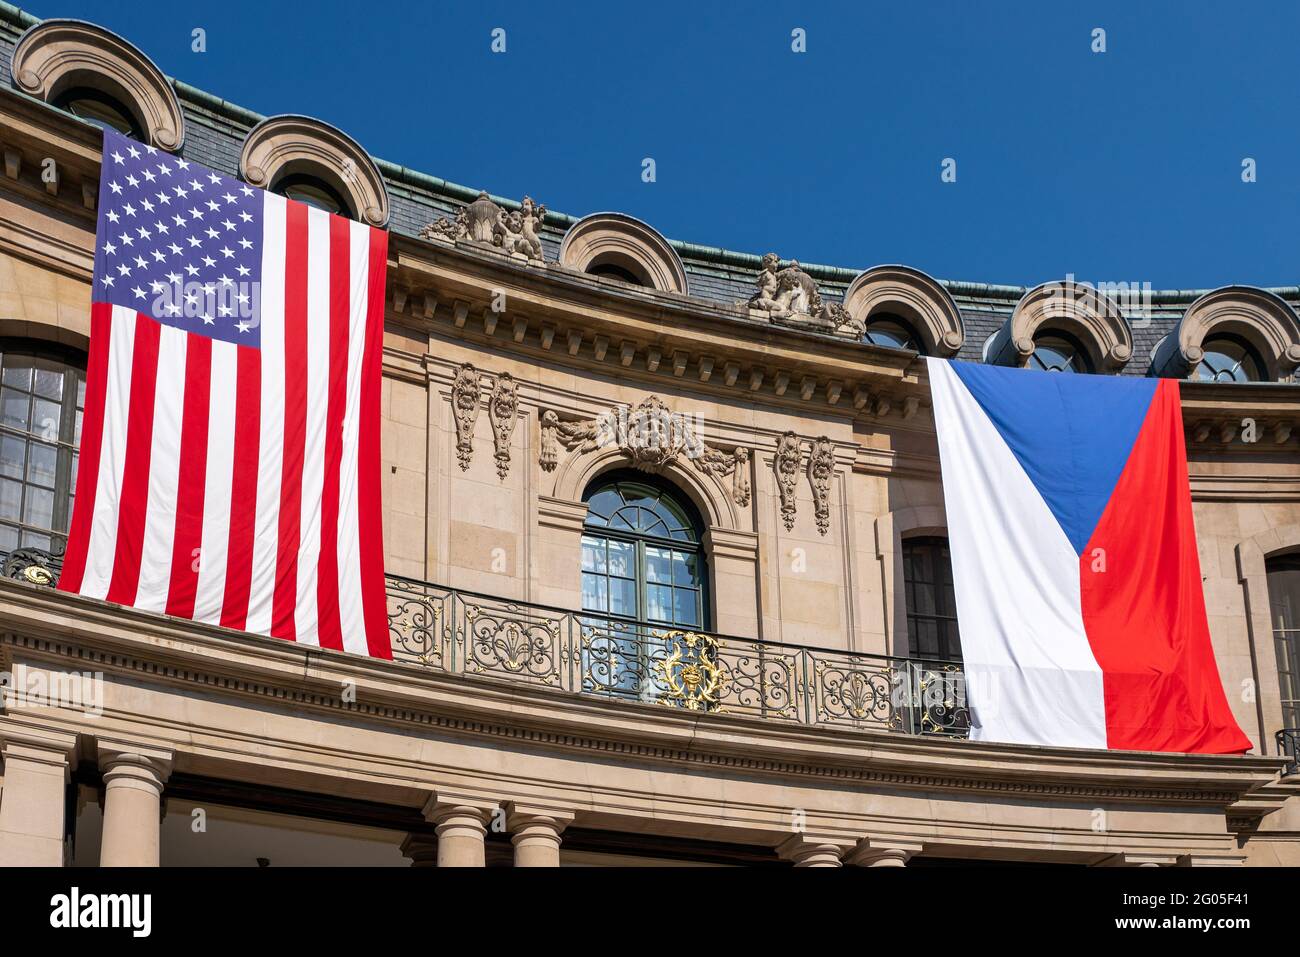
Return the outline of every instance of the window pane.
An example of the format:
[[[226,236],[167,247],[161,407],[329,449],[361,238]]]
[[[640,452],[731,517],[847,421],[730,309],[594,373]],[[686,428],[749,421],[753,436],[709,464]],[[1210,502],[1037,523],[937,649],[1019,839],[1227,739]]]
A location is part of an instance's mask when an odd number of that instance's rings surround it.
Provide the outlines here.
[[[607,585],[604,577],[590,573],[582,573],[582,597],[583,609],[589,611],[608,611]]]
[[[678,588],[674,590],[674,599],[675,603],[674,614],[676,623],[694,627],[699,625],[697,594],[694,590]]]
[[[1,380],[6,386],[10,386],[29,391],[31,384],[31,375],[30,360],[20,356],[5,356],[3,375]]]
[[[608,570],[610,575],[626,578],[633,578],[635,574],[635,544],[610,539],[608,543]]]
[[[49,535],[35,532],[28,530],[24,530],[21,536],[22,542],[22,546],[40,548],[48,551],[51,544],[51,539]]]
[[[589,536],[582,536],[582,570],[592,572],[602,572],[606,571],[605,558],[605,541]]]
[[[673,563],[674,583],[678,585],[686,585],[697,587],[701,584],[699,572],[699,558],[696,554],[679,551],[673,551]]]
[[[35,369],[33,390],[36,394],[54,400],[61,400],[63,393],[63,374],[61,370],[39,367]]]
[[[53,506],[54,496],[52,491],[28,485],[26,492],[26,499],[23,510],[23,519],[26,523],[44,528],[51,528],[53,521]]]
[[[28,416],[30,404],[30,397],[26,394],[6,388],[0,390],[0,423],[26,432],[29,423]]]
[[[648,582],[665,583],[671,582],[671,573],[672,553],[670,549],[646,545],[646,577]]]
[[[20,516],[22,493],[22,485],[18,482],[5,479],[0,481],[0,516],[17,520]]]
[[[637,613],[636,604],[636,585],[635,581],[628,579],[609,578],[609,612],[615,614],[627,617],[636,617]]]
[[[32,420],[31,431],[48,440],[57,440],[61,424],[62,408],[60,404],[46,399],[36,398],[33,402]]]
[[[18,546],[18,530],[12,526],[6,525],[0,525],[0,551],[10,551]]]
[[[647,617],[652,621],[672,622],[672,587],[663,585],[647,585]]]
[[[0,475],[16,478],[22,478],[25,473],[25,449],[26,443],[21,439],[7,435],[0,438]]]
[[[57,457],[57,450],[55,446],[37,442],[30,442],[28,450],[28,462],[27,475],[28,481],[47,488],[53,488],[55,484]]]

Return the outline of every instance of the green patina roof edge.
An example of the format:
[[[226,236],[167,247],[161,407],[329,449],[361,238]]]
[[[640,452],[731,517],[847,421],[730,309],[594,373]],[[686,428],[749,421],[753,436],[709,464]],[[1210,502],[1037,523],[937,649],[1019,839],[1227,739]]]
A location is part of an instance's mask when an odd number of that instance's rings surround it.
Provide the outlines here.
[[[479,191],[408,167],[372,156],[376,166],[386,179],[468,202],[479,196]],[[177,94],[193,104],[225,116],[233,122],[253,126],[265,119],[263,115],[228,101],[175,78],[167,77]],[[669,244],[683,258],[699,263],[742,267],[756,271],[761,267],[762,255],[670,239]],[[936,279],[954,296],[1011,300],[1017,300],[1034,287],[940,279]],[[864,270],[801,261],[801,267],[811,275],[833,282],[849,283]],[[1168,289],[1149,291],[1151,303],[1190,303],[1213,289]],[[0,0],[0,17],[24,29],[41,22],[40,18],[4,0]],[[1300,299],[1300,284],[1280,287],[1262,287],[1265,291],[1286,299]],[[579,221],[580,217],[549,210],[546,218],[553,224],[567,226]],[[518,208],[519,201],[490,194],[493,201],[508,208]]]

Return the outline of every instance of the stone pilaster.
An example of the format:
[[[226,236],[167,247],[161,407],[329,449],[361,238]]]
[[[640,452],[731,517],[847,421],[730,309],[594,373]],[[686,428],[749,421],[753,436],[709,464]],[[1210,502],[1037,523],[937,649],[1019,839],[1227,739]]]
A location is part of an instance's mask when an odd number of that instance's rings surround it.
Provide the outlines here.
[[[845,853],[853,846],[842,839],[799,833],[790,837],[776,848],[778,854],[782,859],[791,861],[796,867],[840,867]]]
[[[67,805],[65,793],[76,758],[76,736],[70,733],[30,728],[0,722],[0,753],[4,759],[4,788],[0,795],[0,867],[29,866],[59,867],[64,865],[65,810]]]

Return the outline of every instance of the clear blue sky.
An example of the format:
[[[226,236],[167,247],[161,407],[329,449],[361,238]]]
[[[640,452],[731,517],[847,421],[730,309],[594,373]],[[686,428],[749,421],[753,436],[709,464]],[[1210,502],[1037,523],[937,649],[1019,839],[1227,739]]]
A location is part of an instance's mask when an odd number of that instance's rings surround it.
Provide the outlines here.
[[[105,24],[143,48],[165,72],[257,112],[312,114],[345,129],[374,154],[459,183],[518,198],[525,193],[565,213],[619,210],[643,218],[671,238],[851,267],[902,261],[944,278],[1027,285],[1073,272],[1079,280],[1149,282],[1157,288],[1300,284],[1296,224],[1300,219],[1300,5],[1293,2],[963,2],[725,3],[706,0],[609,3],[551,2],[233,2],[194,4],[143,0],[121,5],[67,0],[30,0],[36,16],[76,16]],[[194,27],[207,30],[207,53],[190,52]],[[507,53],[492,54],[490,32],[506,29]],[[807,53],[791,52],[791,30],[806,30]],[[957,161],[957,183],[940,182],[945,157]],[[1242,159],[1257,162],[1257,183],[1242,183]],[[1093,28],[1106,29],[1106,53],[1091,52]],[[644,157],[656,160],[657,182],[640,180]]]

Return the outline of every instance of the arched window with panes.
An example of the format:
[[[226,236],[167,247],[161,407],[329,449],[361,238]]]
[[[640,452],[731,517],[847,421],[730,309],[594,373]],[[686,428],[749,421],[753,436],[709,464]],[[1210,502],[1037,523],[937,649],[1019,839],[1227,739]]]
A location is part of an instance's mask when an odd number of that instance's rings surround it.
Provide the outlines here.
[[[22,547],[60,550],[65,542],[73,502],[85,392],[84,358],[75,351],[21,340],[0,339],[0,554]]]
[[[616,472],[599,477],[586,491],[587,514],[582,535],[582,603],[585,638],[583,686],[587,691],[628,696],[649,694],[656,682],[654,664],[664,649],[663,635],[673,631],[702,631],[710,628],[707,564],[702,544],[704,527],[694,506],[670,483],[642,473]]]

